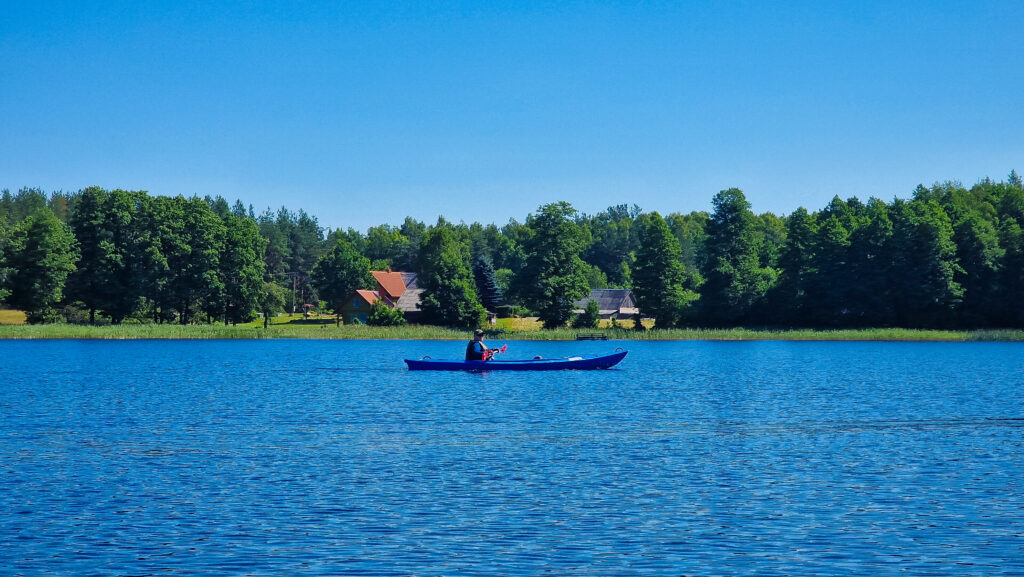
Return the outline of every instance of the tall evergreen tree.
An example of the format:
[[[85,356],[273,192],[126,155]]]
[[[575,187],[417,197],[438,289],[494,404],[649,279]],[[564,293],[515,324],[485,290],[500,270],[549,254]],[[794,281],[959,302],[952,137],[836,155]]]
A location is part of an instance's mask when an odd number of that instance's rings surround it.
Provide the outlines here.
[[[819,224],[816,238],[814,255],[812,265],[815,271],[814,281],[809,285],[808,304],[811,315],[819,325],[834,326],[845,324],[849,321],[850,306],[849,291],[856,279],[851,278],[850,253],[850,233],[841,221],[841,216],[825,213],[826,217]]]
[[[654,319],[656,328],[671,328],[678,325],[688,304],[697,298],[697,294],[685,287],[686,278],[685,270],[681,260],[682,253],[677,240],[660,214],[655,212],[637,220],[640,246],[637,252],[633,275],[633,289],[641,313]]]
[[[323,230],[319,225],[316,218],[300,209],[293,228],[289,232],[290,261],[289,266],[290,270],[296,272],[309,273],[323,252]]]
[[[954,243],[957,248],[957,260],[961,266],[955,278],[964,290],[960,324],[974,328],[993,325],[1001,320],[999,308],[1000,266],[1006,252],[1000,245],[997,229],[991,221],[985,219],[979,214],[971,212],[963,216],[954,227]]]
[[[1024,231],[1016,219],[1007,216],[1002,222],[999,230],[1000,242],[1005,251],[1001,263],[999,278],[998,298],[996,308],[998,312],[998,326],[1024,327],[1024,261]]]
[[[572,220],[577,212],[565,201],[541,206],[536,214],[531,216],[527,224],[532,234],[524,243],[526,265],[517,279],[518,291],[528,306],[536,311],[545,328],[563,327],[570,319],[574,302],[589,294],[589,287],[580,255],[585,245],[584,231]]]
[[[284,282],[289,272],[296,272],[288,270],[291,255],[287,230],[283,230],[273,212],[268,208],[257,220],[261,236],[268,242],[264,253],[265,271],[265,280],[270,281]]]
[[[777,271],[760,265],[760,241],[749,204],[741,190],[733,188],[719,192],[712,201],[714,209],[707,226],[705,283],[702,287],[700,305],[701,318],[707,323],[720,324],[730,324],[742,321],[754,305],[760,301],[775,282]]]
[[[7,221],[4,213],[0,209],[0,305],[6,302],[9,292],[7,288],[7,280],[10,270],[5,265],[5,254],[7,253],[9,242],[9,233]]]
[[[808,313],[808,295],[815,272],[813,268],[815,243],[817,228],[815,218],[805,209],[800,207],[786,218],[786,240],[779,257],[780,275],[779,281],[773,291],[772,321],[798,326],[810,326],[813,322]]]
[[[882,326],[891,325],[893,321],[893,310],[891,282],[893,265],[891,250],[891,241],[893,234],[893,226],[887,203],[872,197],[863,210],[863,222],[850,233],[849,261],[851,285],[847,288],[846,293],[853,311],[851,321],[862,326]]]
[[[892,292],[897,325],[907,327],[937,327],[951,325],[951,311],[959,304],[964,289],[954,280],[962,270],[956,259],[956,247],[953,242],[953,231],[949,218],[936,200],[913,200],[908,202],[898,201],[893,205],[894,213]]]
[[[475,284],[481,303],[486,310],[493,312],[504,303],[500,288],[497,283],[495,276],[495,272],[489,260],[483,257],[474,258],[473,269],[473,273]]]

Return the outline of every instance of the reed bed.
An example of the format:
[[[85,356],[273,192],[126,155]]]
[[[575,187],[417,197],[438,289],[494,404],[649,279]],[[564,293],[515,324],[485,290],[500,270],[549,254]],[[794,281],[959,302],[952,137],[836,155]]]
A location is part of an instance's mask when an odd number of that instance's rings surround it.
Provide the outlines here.
[[[252,339],[281,338],[326,339],[462,340],[470,338],[471,331],[428,326],[376,327],[356,325],[275,325],[265,330],[262,326],[182,325],[163,324],[106,326],[58,325],[16,325],[0,326],[0,339]],[[953,331],[897,329],[819,330],[804,329],[782,330],[733,328],[729,329],[680,329],[639,331],[616,329],[588,331],[605,333],[610,340],[698,340],[731,341],[776,340],[793,341],[923,341],[946,342],[987,341],[1024,342],[1024,330]],[[488,340],[573,341],[580,331],[572,329],[536,330],[522,331],[496,328],[486,331]]]

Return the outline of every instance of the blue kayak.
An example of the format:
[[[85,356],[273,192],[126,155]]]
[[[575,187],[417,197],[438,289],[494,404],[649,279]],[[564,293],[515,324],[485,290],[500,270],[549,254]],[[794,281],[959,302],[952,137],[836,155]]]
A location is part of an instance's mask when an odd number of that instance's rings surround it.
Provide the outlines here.
[[[622,350],[611,353],[579,355],[565,358],[514,360],[500,360],[478,361],[431,359],[427,357],[418,360],[404,359],[410,370],[474,371],[488,371],[503,370],[510,371],[607,369],[619,363],[626,355],[628,351]]]

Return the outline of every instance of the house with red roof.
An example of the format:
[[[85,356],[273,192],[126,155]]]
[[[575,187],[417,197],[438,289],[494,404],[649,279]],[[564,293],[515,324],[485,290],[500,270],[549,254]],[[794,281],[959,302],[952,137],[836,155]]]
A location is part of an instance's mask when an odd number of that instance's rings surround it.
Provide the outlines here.
[[[387,306],[402,310],[408,322],[418,321],[420,299],[423,291],[417,286],[417,273],[388,271],[370,271],[377,284],[376,290],[357,290],[345,302],[341,308],[340,314],[344,323],[366,323],[371,306],[378,300],[382,300]]]

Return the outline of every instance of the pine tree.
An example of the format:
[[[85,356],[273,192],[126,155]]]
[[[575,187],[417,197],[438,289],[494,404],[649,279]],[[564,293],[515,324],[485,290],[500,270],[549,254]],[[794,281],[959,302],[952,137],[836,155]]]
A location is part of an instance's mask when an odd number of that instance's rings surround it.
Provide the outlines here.
[[[671,328],[678,325],[688,304],[697,298],[696,293],[687,289],[685,269],[681,261],[681,250],[677,240],[660,214],[655,212],[638,219],[640,247],[637,252],[632,276],[633,288],[641,314],[653,318],[657,328]]]
[[[488,259],[480,257],[474,260],[473,272],[476,288],[482,304],[486,310],[493,312],[504,303],[504,300],[499,287],[496,281],[495,272]]]
[[[742,321],[754,305],[760,301],[775,282],[778,274],[775,270],[761,266],[759,257],[760,243],[754,223],[755,216],[750,210],[750,205],[741,191],[735,188],[722,191],[715,196],[712,203],[715,209],[707,225],[705,272],[706,281],[701,290],[701,316],[706,323],[729,324]]]

